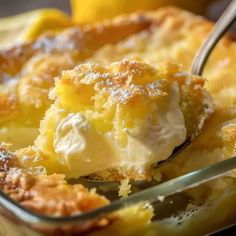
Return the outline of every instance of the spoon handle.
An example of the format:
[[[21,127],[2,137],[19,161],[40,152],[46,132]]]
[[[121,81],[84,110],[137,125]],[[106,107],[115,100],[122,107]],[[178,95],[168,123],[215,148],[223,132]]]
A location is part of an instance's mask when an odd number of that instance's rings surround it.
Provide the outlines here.
[[[207,60],[215,46],[228,29],[229,29],[236,19],[236,0],[232,0],[231,2],[222,15],[215,25],[207,38],[203,43],[196,55],[193,61],[191,68],[191,73],[197,75],[202,75],[204,67],[207,61]]]

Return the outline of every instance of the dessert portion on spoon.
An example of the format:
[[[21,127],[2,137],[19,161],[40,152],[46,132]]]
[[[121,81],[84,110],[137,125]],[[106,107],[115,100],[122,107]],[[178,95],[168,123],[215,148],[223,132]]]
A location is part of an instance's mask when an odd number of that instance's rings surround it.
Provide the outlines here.
[[[83,176],[98,177],[103,180],[116,180],[127,179],[140,180],[152,178],[152,165],[167,159],[176,147],[182,144],[186,139],[191,138],[199,133],[205,120],[213,110],[212,99],[204,88],[204,79],[182,71],[178,65],[167,63],[161,63],[154,67],[135,61],[122,60],[105,66],[97,64],[81,64],[73,70],[63,71],[50,95],[54,102],[41,123],[40,134],[36,140],[34,149],[37,157],[37,162],[46,167],[48,173],[63,173],[68,178],[77,178]]]

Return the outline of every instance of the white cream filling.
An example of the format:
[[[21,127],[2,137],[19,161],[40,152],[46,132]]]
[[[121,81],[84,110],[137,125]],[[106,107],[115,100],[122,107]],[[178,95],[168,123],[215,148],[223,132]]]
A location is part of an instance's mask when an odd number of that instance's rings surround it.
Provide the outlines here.
[[[57,128],[54,141],[54,148],[59,158],[59,162],[65,165],[69,168],[70,172],[68,174],[69,177],[77,177],[97,172],[111,167],[118,162],[116,159],[116,154],[114,150],[105,136],[96,132],[91,126],[87,119],[81,114],[77,113],[78,114],[70,114],[65,118],[61,121]]]
[[[158,112],[159,125],[153,125],[149,117],[146,121],[141,130],[137,134],[133,134],[129,129],[125,130],[128,136],[127,146],[124,148],[120,147],[114,136],[114,132],[104,133],[99,133],[94,129],[86,118],[80,113],[70,113],[66,118],[62,119],[57,128],[54,140],[54,148],[60,162],[65,165],[70,169],[70,177],[77,177],[94,173],[113,167],[124,167],[128,169],[135,169],[141,174],[150,164],[167,159],[175,147],[181,144],[186,138],[186,131],[184,118],[179,106],[179,89],[177,83],[174,83],[169,93],[167,105]]]

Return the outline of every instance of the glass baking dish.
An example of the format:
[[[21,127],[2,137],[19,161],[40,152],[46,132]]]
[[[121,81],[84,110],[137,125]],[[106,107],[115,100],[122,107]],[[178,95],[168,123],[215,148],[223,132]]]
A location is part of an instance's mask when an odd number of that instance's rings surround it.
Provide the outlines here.
[[[4,194],[5,193],[0,192],[0,235],[5,236],[23,236],[56,235],[82,235],[87,234],[96,235],[96,231],[93,232],[86,231],[88,224],[96,223],[98,219],[97,214],[89,213],[76,216],[60,218],[54,218],[33,213],[23,208]],[[156,222],[165,224],[164,223],[163,219],[168,219],[172,216],[176,216],[178,213],[183,211],[187,204],[188,204],[192,201],[187,196],[184,192],[183,194],[177,194],[170,197],[163,201],[153,203],[155,210],[158,213],[159,219],[156,214],[150,227],[154,226]],[[0,17],[15,14],[24,11],[38,8],[39,7],[46,7],[50,6],[57,7],[66,11],[69,12],[69,5],[67,0],[60,1],[56,0],[52,1],[35,1],[29,5],[29,0],[20,1],[20,5],[16,0],[13,5],[11,1],[0,0],[1,9],[0,10]],[[221,13],[220,9],[224,9],[224,7],[213,4],[211,3],[222,2],[219,4],[225,4],[229,1],[208,1],[195,11],[212,19],[217,19],[217,15]],[[233,220],[218,226],[219,229],[227,226],[227,224],[233,227],[233,223],[236,223],[236,218],[235,221]],[[215,227],[213,230],[206,233],[213,233],[217,234]],[[213,9],[217,9],[216,14],[212,14]],[[187,9],[191,9],[191,6],[186,6]],[[177,204],[173,206],[173,201]],[[224,228],[224,233],[228,230]],[[165,4],[169,4],[167,0]],[[102,213],[100,217],[103,217]]]

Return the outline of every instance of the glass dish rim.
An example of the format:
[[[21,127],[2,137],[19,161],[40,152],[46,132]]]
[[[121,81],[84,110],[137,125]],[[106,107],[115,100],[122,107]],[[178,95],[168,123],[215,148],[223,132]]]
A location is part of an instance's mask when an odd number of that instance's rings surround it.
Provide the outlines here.
[[[236,168],[236,156],[230,158],[220,162],[215,163],[197,170],[191,172],[159,184],[155,186],[141,191],[133,194],[125,199],[121,199],[113,201],[108,205],[88,212],[76,215],[58,217],[45,215],[36,213],[25,208],[11,198],[0,189],[0,205],[9,212],[14,214],[14,216],[20,219],[25,223],[32,224],[36,224],[38,223],[51,226],[58,226],[63,225],[83,223],[89,220],[98,219],[103,217],[116,211],[132,205],[142,203],[142,204],[154,202],[161,198],[166,197],[201,184],[210,180],[217,178],[226,174],[232,169]]]

